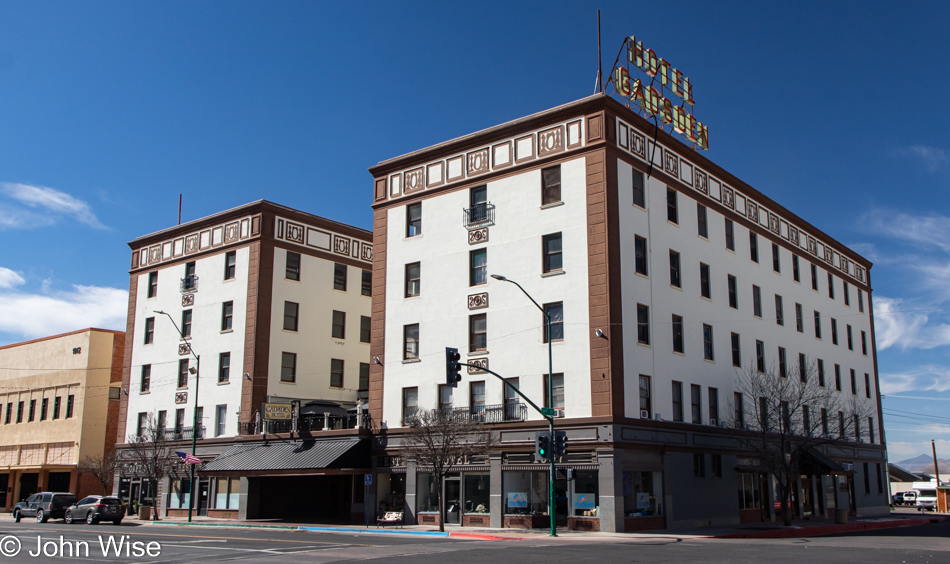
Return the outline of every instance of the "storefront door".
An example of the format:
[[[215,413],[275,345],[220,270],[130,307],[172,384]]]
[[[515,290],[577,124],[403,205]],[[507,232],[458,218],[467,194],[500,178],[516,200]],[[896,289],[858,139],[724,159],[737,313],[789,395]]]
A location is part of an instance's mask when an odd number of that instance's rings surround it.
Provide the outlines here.
[[[38,473],[25,473],[20,475],[19,484],[19,501],[23,501],[38,491]]]
[[[445,480],[445,523],[458,525],[461,524],[461,482],[458,476],[454,477],[447,477]]]
[[[200,480],[198,485],[199,491],[197,514],[200,516],[207,515],[208,510],[209,490],[210,484],[208,480]]]

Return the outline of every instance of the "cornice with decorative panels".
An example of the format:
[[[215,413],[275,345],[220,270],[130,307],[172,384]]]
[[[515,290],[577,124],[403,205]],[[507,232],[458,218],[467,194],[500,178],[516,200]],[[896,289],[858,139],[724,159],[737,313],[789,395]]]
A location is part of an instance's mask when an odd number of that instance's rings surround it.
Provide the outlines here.
[[[183,257],[238,242],[259,237],[261,226],[261,214],[257,214],[247,217],[225,221],[218,225],[200,229],[187,235],[172,237],[165,241],[134,250],[132,254],[132,269],[157,266],[161,264],[174,261]]]
[[[742,216],[809,255],[862,284],[867,284],[867,273],[866,268],[843,255],[828,244],[787,218],[780,215],[731,186],[659,143],[655,147],[651,138],[617,117],[617,146],[625,152],[648,164],[652,161],[653,166],[695,192],[698,200],[715,203]]]
[[[370,267],[373,259],[373,246],[369,242],[321,228],[312,226],[296,221],[277,216],[275,223],[275,236],[277,240],[289,242],[300,246],[322,251],[364,262]]]

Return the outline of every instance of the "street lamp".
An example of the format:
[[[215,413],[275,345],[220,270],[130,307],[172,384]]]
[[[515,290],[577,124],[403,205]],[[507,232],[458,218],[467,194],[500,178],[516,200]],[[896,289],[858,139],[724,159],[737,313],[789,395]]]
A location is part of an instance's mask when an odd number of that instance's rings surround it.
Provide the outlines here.
[[[160,310],[153,310],[154,313],[161,314],[167,316],[181,337],[185,342],[189,352],[196,358],[196,366],[193,372],[195,376],[195,394],[192,436],[192,456],[196,458],[196,443],[198,431],[198,399],[200,368],[200,356],[195,354],[191,346],[190,341],[186,340],[183,334],[169,313]],[[192,514],[196,496],[195,471],[195,464],[190,464],[191,469],[190,476],[190,489],[188,513],[188,522],[192,522]]]
[[[553,408],[553,357],[551,333],[551,316],[519,283],[498,274],[489,275],[496,280],[511,283],[518,287],[544,315],[546,326],[546,338],[548,345],[549,368],[548,377],[547,404],[549,408]],[[551,536],[556,536],[555,491],[554,485],[556,472],[553,449],[549,458],[549,508]],[[554,417],[547,414],[551,445],[555,442]]]

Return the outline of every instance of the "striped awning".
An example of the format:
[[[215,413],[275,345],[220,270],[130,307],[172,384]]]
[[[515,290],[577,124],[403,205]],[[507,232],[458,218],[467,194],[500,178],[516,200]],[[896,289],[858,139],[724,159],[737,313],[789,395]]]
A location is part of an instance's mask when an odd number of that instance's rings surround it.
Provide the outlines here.
[[[355,448],[362,440],[358,438],[344,438],[342,439],[312,440],[234,446],[201,467],[201,472],[216,472],[296,470],[345,467],[369,467],[368,452],[360,456],[362,449]],[[359,459],[366,457],[365,462]]]

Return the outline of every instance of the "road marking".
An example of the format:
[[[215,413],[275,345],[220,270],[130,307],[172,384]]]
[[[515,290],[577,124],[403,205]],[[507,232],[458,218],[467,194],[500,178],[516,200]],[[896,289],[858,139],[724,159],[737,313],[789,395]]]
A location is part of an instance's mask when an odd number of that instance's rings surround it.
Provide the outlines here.
[[[98,531],[84,530],[74,529],[73,532],[81,534],[98,535],[137,534],[143,536],[150,536],[180,538],[213,539],[247,541],[262,541],[282,543],[305,544],[340,545],[340,542],[329,542],[309,540],[296,540],[250,537],[228,537],[196,535],[153,533],[139,530],[131,531],[124,529],[120,531],[112,532],[112,529],[102,529]],[[356,546],[371,547],[380,545],[355,543],[347,543],[346,546]],[[44,532],[40,530],[35,531],[31,530],[27,531],[17,530],[17,533]],[[46,529],[47,533],[53,529]]]

